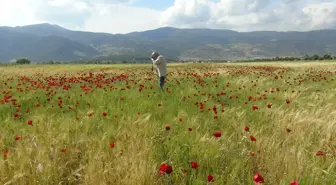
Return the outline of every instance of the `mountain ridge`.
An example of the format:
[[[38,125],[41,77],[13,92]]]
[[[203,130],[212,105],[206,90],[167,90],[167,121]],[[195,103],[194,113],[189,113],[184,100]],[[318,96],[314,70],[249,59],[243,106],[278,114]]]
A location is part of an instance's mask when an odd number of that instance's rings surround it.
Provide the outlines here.
[[[169,58],[180,59],[196,59],[233,60],[283,56],[300,56],[317,54],[322,55],[327,54],[336,54],[336,30],[327,29],[325,30],[313,30],[304,32],[292,31],[283,32],[273,31],[264,31],[242,32],[230,30],[226,30],[202,28],[189,28],[185,29],[172,27],[165,27],[144,31],[138,31],[125,34],[113,34],[101,32],[90,32],[70,30],[54,24],[44,23],[39,24],[11,27],[0,27],[0,61],[7,61],[15,58],[28,57],[34,61],[43,62],[51,60],[58,61],[89,60],[93,60],[101,58],[105,60],[131,60],[135,58],[147,58],[152,50],[156,50]]]

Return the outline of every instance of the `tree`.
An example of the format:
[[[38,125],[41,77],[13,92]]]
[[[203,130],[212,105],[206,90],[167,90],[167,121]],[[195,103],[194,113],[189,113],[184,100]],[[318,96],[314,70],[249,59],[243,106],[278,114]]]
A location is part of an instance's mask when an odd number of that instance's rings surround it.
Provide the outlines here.
[[[31,61],[25,58],[23,58],[18,60],[17,59],[16,64],[30,64],[31,62]]]
[[[328,55],[330,54],[325,54],[323,57],[324,60],[332,60],[332,56]]]
[[[311,57],[313,61],[314,60],[319,60],[320,59],[319,55],[316,54]]]
[[[302,58],[305,60],[310,60],[310,56],[308,55],[306,55]]]

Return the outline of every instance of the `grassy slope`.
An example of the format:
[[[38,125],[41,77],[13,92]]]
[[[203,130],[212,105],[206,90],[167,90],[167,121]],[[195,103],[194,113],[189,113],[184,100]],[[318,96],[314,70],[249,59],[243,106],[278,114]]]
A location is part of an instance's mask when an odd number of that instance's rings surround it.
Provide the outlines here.
[[[336,95],[336,64],[330,63],[286,63],[202,64],[170,65],[166,87],[169,92],[161,93],[157,88],[157,80],[149,65],[128,66],[106,65],[91,65],[29,66],[1,67],[0,89],[17,99],[16,107],[11,103],[0,104],[0,118],[1,122],[0,137],[0,152],[8,151],[8,156],[0,159],[0,183],[25,184],[141,184],[188,184],[192,185],[205,184],[208,174],[214,175],[215,180],[214,184],[229,184],[246,185],[253,184],[253,176],[257,171],[264,177],[266,184],[286,185],[296,179],[303,185],[335,184],[336,172],[335,160],[336,154]],[[159,164],[166,161],[173,166],[173,173],[162,177],[158,175]],[[195,161],[200,165],[198,169],[190,169],[190,161]],[[205,101],[205,111],[201,113],[198,103]],[[222,131],[222,137],[216,138],[212,135],[216,131]],[[217,107],[218,119],[214,119],[213,105]],[[315,152],[322,150],[326,156],[316,156]],[[16,119],[12,118],[17,109],[21,117]],[[65,85],[72,85],[69,90],[61,90]],[[251,134],[256,138],[256,142],[249,141]],[[243,131],[244,126],[249,126],[250,132]],[[27,124],[28,119],[33,121],[33,127]],[[170,125],[171,129],[166,132],[165,125]],[[115,142],[115,148],[109,147],[111,142]],[[84,84],[87,88],[87,93],[81,88]],[[21,136],[21,140],[15,140],[14,136]],[[258,110],[252,110],[252,106],[258,106]],[[250,152],[255,152],[254,157],[249,156]],[[129,75],[123,79],[122,73]],[[145,85],[140,93],[140,85]],[[102,116],[102,112],[107,112],[107,116]],[[26,74],[29,79],[21,78]],[[56,82],[53,86],[47,82]],[[0,94],[2,100],[5,94]],[[268,109],[267,104],[273,105]],[[286,103],[287,98],[291,103]],[[90,118],[89,113],[94,113]],[[62,152],[63,147],[67,152]]]

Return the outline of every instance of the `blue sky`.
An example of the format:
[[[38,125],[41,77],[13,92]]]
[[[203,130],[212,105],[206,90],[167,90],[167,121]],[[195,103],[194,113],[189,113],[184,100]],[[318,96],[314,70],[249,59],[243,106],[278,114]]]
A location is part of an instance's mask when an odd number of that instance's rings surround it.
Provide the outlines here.
[[[132,6],[141,7],[145,7],[149,8],[163,11],[164,10],[168,8],[174,4],[174,1],[172,0],[136,0],[132,5]]]
[[[20,26],[32,24],[45,23],[56,24],[69,29],[95,32],[124,33],[154,29],[165,26],[181,28],[202,28],[225,29],[240,31],[255,31],[259,30],[288,31],[303,31],[317,29],[336,29],[336,0],[1,0],[0,13],[0,26]]]

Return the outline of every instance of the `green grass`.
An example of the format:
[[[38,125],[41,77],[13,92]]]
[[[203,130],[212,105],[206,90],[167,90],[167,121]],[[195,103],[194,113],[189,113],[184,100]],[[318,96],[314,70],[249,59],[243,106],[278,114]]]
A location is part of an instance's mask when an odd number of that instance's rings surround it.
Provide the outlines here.
[[[252,185],[254,173],[261,173],[267,185],[288,185],[296,179],[302,185],[334,185],[336,177],[336,64],[331,62],[321,63],[277,63],[198,64],[170,65],[164,92],[159,91],[156,74],[151,72],[151,65],[31,65],[0,67],[0,124],[0,151],[3,153],[0,160],[0,184],[99,184],[138,185],[161,184],[168,185],[177,184],[200,185],[207,184],[207,176],[211,174],[215,180],[212,184]],[[159,166],[164,162],[172,166],[173,170],[171,174],[159,175]],[[198,169],[191,169],[190,164],[193,160],[199,164]],[[221,131],[222,135],[219,139],[213,135],[217,131]],[[325,156],[316,156],[316,151],[323,151]],[[200,111],[200,102],[205,104],[204,111]],[[250,136],[255,136],[256,142],[250,141]],[[13,96],[5,102],[4,96]],[[244,130],[245,126],[249,126],[249,133]],[[32,120],[34,125],[28,125],[28,120]],[[212,110],[215,105],[217,109],[217,114]],[[21,114],[18,118],[14,118],[15,113]],[[3,156],[5,151],[9,151],[7,157]],[[21,136],[20,140],[15,140],[15,136]],[[166,130],[166,125],[170,125],[170,130]],[[252,110],[253,105],[259,110]],[[116,143],[113,148],[109,143]],[[252,151],[255,155],[249,156]]]

